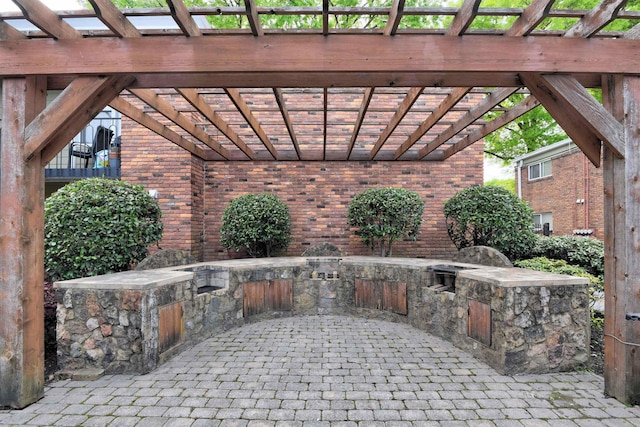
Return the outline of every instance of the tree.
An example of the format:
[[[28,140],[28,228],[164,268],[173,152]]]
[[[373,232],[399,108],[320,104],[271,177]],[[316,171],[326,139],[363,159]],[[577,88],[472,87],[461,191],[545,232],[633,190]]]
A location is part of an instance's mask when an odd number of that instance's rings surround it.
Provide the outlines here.
[[[291,232],[288,206],[275,195],[270,193],[261,194],[248,194],[232,200],[228,205],[223,213],[222,224],[220,232],[222,245],[227,249],[232,249],[238,251],[246,250],[250,256],[255,257],[273,256],[277,251],[286,250],[290,241]]]
[[[348,224],[358,229],[354,232],[373,253],[377,247],[381,256],[391,256],[393,242],[403,237],[415,239],[420,229],[424,207],[424,202],[416,192],[400,188],[371,188],[354,196],[348,210]]]
[[[503,253],[511,260],[519,259],[529,254],[534,246],[536,241],[532,218],[533,213],[525,201],[521,200],[513,193],[501,187],[491,186],[473,186],[460,191],[445,203],[444,212],[449,236],[458,249],[479,245],[492,247]]]
[[[45,269],[52,280],[63,280],[128,270],[131,264],[141,260],[147,256],[147,248],[161,239],[163,228],[161,220],[161,211],[156,200],[149,195],[143,188],[123,181],[92,178],[74,182],[63,187],[45,200]]]

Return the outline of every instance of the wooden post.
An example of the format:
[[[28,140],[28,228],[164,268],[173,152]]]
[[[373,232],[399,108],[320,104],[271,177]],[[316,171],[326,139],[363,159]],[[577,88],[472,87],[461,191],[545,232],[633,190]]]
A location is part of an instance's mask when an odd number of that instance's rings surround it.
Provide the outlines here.
[[[44,172],[39,152],[26,162],[24,158],[25,127],[46,106],[46,79],[41,77],[7,78],[2,81],[2,131],[0,145],[0,373],[0,407],[22,408],[40,399],[44,392],[44,315],[43,298],[44,264],[43,250],[44,222]]]
[[[640,319],[634,318],[640,311],[640,158],[637,153],[640,149],[640,135],[637,130],[640,126],[640,77],[606,76],[603,81],[603,103],[618,121],[622,121],[624,128],[624,159],[618,158],[605,147],[603,160],[604,188],[605,244],[605,393],[627,404],[640,404]]]

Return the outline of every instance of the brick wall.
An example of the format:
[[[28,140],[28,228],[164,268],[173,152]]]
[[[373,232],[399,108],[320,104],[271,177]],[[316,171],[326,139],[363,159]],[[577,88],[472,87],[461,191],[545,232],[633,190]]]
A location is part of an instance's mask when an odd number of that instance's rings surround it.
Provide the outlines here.
[[[571,235],[575,229],[591,229],[595,232],[591,235],[600,239],[604,239],[603,188],[602,168],[594,168],[581,151],[577,151],[552,160],[552,176],[528,182],[528,169],[525,165],[522,170],[522,197],[529,202],[535,213],[552,212],[553,216],[553,235]],[[584,199],[584,203],[576,203],[580,199]]]
[[[300,255],[307,247],[327,240],[353,255],[367,255],[371,252],[355,237],[346,220],[348,206],[353,195],[370,187],[399,186],[419,192],[426,203],[422,228],[417,241],[397,242],[394,246],[394,256],[449,257],[456,251],[448,237],[442,211],[444,202],[461,189],[483,181],[482,164],[482,144],[478,143],[443,162],[268,162],[203,162],[171,143],[123,119],[122,173],[123,179],[158,191],[165,229],[160,247],[187,250],[200,260],[226,259],[229,253],[220,246],[219,230],[222,213],[230,200],[246,193],[274,192],[289,206],[292,219],[292,242],[286,255]]]

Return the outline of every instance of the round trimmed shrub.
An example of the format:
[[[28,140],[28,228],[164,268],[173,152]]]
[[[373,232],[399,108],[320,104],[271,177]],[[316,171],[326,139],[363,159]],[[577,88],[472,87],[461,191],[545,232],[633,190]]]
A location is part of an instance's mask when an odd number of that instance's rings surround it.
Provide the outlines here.
[[[511,260],[519,259],[529,254],[534,246],[536,239],[532,217],[533,213],[526,202],[520,199],[513,193],[501,187],[491,186],[474,186],[461,190],[444,204],[444,212],[449,236],[458,249],[479,245],[492,247],[503,253]]]
[[[350,226],[357,227],[355,233],[373,253],[377,248],[381,256],[391,256],[393,242],[401,238],[416,239],[421,225],[424,208],[424,202],[416,192],[401,188],[371,188],[355,195],[349,206],[348,213],[348,222]]]
[[[290,217],[287,205],[275,195],[270,193],[248,194],[235,199],[231,200],[223,214],[221,230],[221,242],[224,248],[239,251],[246,250],[251,257],[268,257],[285,250],[289,245],[291,233],[290,226]]]
[[[147,247],[161,240],[163,229],[159,204],[143,188],[123,181],[93,178],[76,181],[65,186],[45,200],[45,270],[52,280],[63,280],[128,270],[131,265],[145,258],[148,254]]]

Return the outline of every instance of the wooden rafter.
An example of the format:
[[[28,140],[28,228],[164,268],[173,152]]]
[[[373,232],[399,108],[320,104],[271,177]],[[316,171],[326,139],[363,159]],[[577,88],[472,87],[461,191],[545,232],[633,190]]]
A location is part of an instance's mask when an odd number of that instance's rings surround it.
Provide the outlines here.
[[[254,36],[259,36],[264,35],[264,33],[259,17],[256,4],[255,5],[255,0],[245,0],[245,4],[246,14],[252,32]]]
[[[58,15],[38,0],[12,0],[21,10],[26,19],[34,25],[50,36],[56,39],[65,39],[82,38],[82,34],[76,30],[65,21],[61,19]]]
[[[108,78],[102,90],[97,91],[93,97],[84,102],[82,107],[71,112],[68,105],[64,107],[58,104],[59,107],[67,109],[68,117],[63,117],[58,129],[52,136],[46,146],[42,149],[41,156],[41,160],[44,166],[54,158],[84,127],[88,125],[93,118],[108,105],[109,102],[130,84],[134,80],[134,76],[113,76]]]
[[[96,15],[101,21],[105,25],[118,37],[141,37],[141,34],[138,30],[129,20],[110,0],[88,0],[96,13]]]
[[[482,0],[465,0],[459,9],[448,29],[446,35],[451,36],[459,36],[463,34],[471,24],[475,18],[479,6]]]
[[[389,16],[384,32],[385,35],[393,35],[396,33],[404,13],[405,0],[394,0],[394,1],[389,11]]]
[[[0,41],[7,40],[26,39],[26,36],[21,32],[17,30],[13,27],[4,21],[0,20]]]
[[[293,125],[292,121],[289,114],[283,94],[282,90],[279,88],[273,88],[274,95],[279,108],[296,153],[298,159],[302,159],[302,156],[296,134]]]
[[[526,36],[542,22],[547,16],[555,0],[534,0],[524,11],[520,16],[505,33],[505,36]]]
[[[255,117],[237,89],[229,88],[224,88],[225,91],[238,110],[262,142],[274,159],[278,160],[278,155],[277,151],[270,141],[259,122]]]
[[[322,34],[326,36],[329,32],[329,0],[322,0]]]
[[[564,35],[566,37],[583,37],[587,38],[592,36],[608,24],[615,18],[619,11],[627,2],[627,0],[603,0],[598,7],[594,8],[568,30]]]
[[[166,0],[173,18],[178,25],[186,37],[196,37],[202,35],[201,31],[182,0]]]
[[[53,136],[67,124],[68,117],[73,116],[87,107],[97,95],[108,90],[116,83],[117,78],[93,77],[80,77],[75,80],[36,117],[25,129],[25,146],[26,160],[42,150]],[[82,129],[81,127],[76,133]]]
[[[447,129],[425,145],[418,153],[419,158],[423,158],[462,131],[468,126],[480,118],[498,104],[518,90],[517,88],[504,88],[497,89],[483,99],[484,100],[470,110],[461,118],[455,123],[448,127]]]
[[[328,120],[328,89],[323,87],[323,160],[326,160],[327,146],[327,142]]]
[[[534,96],[529,96],[499,116],[475,130],[466,135],[460,140],[448,147],[444,151],[444,160],[459,152],[493,132],[497,130],[540,105],[539,101]]]
[[[521,78],[532,93],[555,119],[557,123],[561,126],[573,141],[585,154],[596,167],[600,165],[600,160],[601,144],[600,140],[590,129],[585,126],[581,117],[577,115],[565,99],[558,99],[553,92],[549,83],[538,74],[522,73]]]
[[[425,87],[413,87],[408,92],[406,96],[379,137],[369,155],[369,159],[373,160],[386,141],[409,111],[413,105],[417,100]]]
[[[194,89],[177,89],[178,92],[201,114],[208,120],[223,134],[246,155],[249,159],[253,159],[255,157],[255,153],[248,147],[241,137],[236,134],[226,121],[219,116],[209,105],[203,97]]]
[[[366,88],[364,93],[363,98],[354,127],[347,150],[346,159],[350,158],[352,152],[364,119],[374,92],[375,88]]]
[[[569,111],[571,115],[579,118],[583,126],[595,134],[599,139],[603,141],[616,156],[622,157],[624,152],[624,131],[622,125],[583,87],[576,80],[569,76],[555,75],[549,75],[540,77],[545,83],[544,90],[550,92],[556,102],[565,106],[565,110]],[[543,85],[540,80],[536,80],[539,87]]]
[[[118,96],[109,103],[110,106],[124,115],[173,143],[181,147],[197,157],[206,160],[212,160],[212,156],[201,147],[181,136],[169,128],[135,107],[129,102]]]
[[[394,154],[394,159],[398,159],[403,154],[411,147],[446,115],[472,88],[468,87],[464,87],[462,88],[454,88],[437,107],[402,144],[396,151]]]
[[[129,91],[151,107],[180,127],[204,144],[225,158],[229,157],[228,151],[223,147],[208,134],[204,130],[199,127],[183,114],[175,109],[171,104],[160,97],[155,91],[148,89],[130,89]]]

